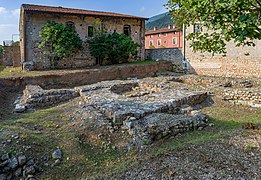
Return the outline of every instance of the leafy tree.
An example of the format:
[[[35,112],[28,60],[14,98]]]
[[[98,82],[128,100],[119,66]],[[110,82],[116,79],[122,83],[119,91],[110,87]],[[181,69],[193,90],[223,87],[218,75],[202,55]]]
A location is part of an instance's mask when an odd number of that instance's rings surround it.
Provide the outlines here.
[[[93,56],[100,59],[104,64],[115,64],[127,62],[130,56],[130,55],[135,56],[137,55],[137,50],[138,44],[134,42],[131,38],[131,37],[124,35],[126,34],[111,33],[100,31],[95,30],[95,36],[91,39],[88,41],[91,54]],[[104,63],[105,59],[107,61]]]
[[[56,65],[57,61],[65,57],[69,57],[73,55],[79,51],[82,47],[82,42],[79,36],[72,26],[66,25],[52,21],[47,21],[47,22],[43,27],[40,32],[41,41],[38,47],[41,48],[48,57],[50,60],[53,69]]]
[[[226,53],[226,42],[233,40],[237,46],[243,46],[245,45],[254,46],[253,39],[261,39],[261,4],[260,0],[231,0],[227,1],[221,0],[168,0],[166,6],[170,11],[172,17],[175,17],[175,22],[177,26],[182,27],[183,24],[187,26],[193,25],[198,22],[200,22],[200,29],[205,28],[210,31],[202,31],[190,34],[187,39],[192,41],[191,47],[196,51],[203,51],[215,53]]]

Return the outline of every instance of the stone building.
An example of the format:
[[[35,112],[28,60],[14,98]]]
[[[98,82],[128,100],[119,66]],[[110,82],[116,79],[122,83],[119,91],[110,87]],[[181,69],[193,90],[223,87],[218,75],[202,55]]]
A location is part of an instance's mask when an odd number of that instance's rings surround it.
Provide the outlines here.
[[[261,78],[261,40],[254,40],[255,46],[236,47],[236,44],[232,41],[227,43],[226,48],[227,54],[225,55],[221,54],[217,54],[213,55],[210,53],[193,52],[193,50],[190,46],[191,42],[189,41],[184,42],[183,54],[185,58],[187,67],[184,67],[190,72],[203,75],[217,76],[236,77],[252,77]],[[197,31],[201,31],[200,24],[196,24],[193,26],[187,27],[185,31],[185,35],[188,35],[189,33],[193,33]],[[207,31],[204,27],[202,31]]]
[[[182,32],[178,31],[178,29],[170,25],[169,26],[168,28],[155,29],[157,28],[155,26],[154,30],[149,30],[145,32],[145,49],[160,48],[182,48],[182,44],[183,40]]]
[[[20,26],[21,60],[22,63],[32,66],[32,69],[38,70],[43,69],[50,69],[50,61],[42,52],[38,47],[40,41],[39,32],[46,22],[50,20],[60,23],[68,24],[74,27],[81,39],[85,42],[90,38],[92,38],[95,25],[99,24],[100,28],[112,33],[114,32],[121,33],[131,36],[134,41],[140,45],[138,51],[138,59],[134,60],[144,60],[145,54],[145,22],[146,18],[128,15],[115,13],[84,10],[75,9],[59,7],[42,6],[36,5],[23,4],[21,7],[20,18]],[[92,66],[101,63],[91,55],[88,48],[88,43],[85,43],[86,45],[82,51],[70,58],[64,58],[57,63],[57,68],[76,68]]]

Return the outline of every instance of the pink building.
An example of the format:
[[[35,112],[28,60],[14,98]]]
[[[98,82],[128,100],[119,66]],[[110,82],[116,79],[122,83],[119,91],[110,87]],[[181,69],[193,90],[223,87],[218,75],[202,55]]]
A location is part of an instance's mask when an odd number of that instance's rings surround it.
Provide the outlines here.
[[[167,28],[158,29],[154,28],[154,30],[149,30],[145,32],[145,49],[160,48],[182,48],[183,37],[182,36],[182,32],[178,31],[177,28],[173,28],[170,26]]]

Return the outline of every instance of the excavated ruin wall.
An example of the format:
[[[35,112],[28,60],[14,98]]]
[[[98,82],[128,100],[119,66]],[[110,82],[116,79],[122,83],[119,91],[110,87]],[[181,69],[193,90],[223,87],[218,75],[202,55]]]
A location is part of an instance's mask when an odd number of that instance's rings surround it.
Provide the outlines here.
[[[125,79],[131,77],[142,78],[155,75],[157,72],[164,71],[172,71],[172,65],[170,62],[160,61],[162,62],[157,62],[149,64],[143,65],[126,65],[108,66],[102,67],[98,69],[86,69],[81,71],[75,72],[71,72],[59,74],[34,76],[11,78],[4,78],[0,79],[0,85],[4,87],[6,86],[17,87],[24,87],[29,84],[34,85],[39,85],[42,87],[54,88],[64,86],[69,87],[81,85],[85,85],[107,80],[121,79]]]

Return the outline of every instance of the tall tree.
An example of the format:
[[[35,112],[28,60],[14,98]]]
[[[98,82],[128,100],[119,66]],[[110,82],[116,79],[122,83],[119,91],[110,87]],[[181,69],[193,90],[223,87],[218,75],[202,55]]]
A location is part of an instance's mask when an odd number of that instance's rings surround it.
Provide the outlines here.
[[[50,60],[52,68],[55,68],[56,62],[62,58],[71,56],[78,52],[82,47],[82,42],[79,36],[73,27],[69,25],[66,25],[52,21],[48,21],[43,27],[40,32],[41,41],[38,47],[43,49],[44,53],[47,55]]]
[[[237,46],[242,46],[246,45],[250,46],[254,46],[253,39],[261,39],[261,4],[260,0],[168,0],[166,6],[170,11],[172,17],[175,17],[175,22],[177,26],[181,27],[183,24],[187,26],[193,25],[198,22],[200,23],[200,29],[205,28],[208,30],[192,33],[186,37],[187,39],[192,41],[191,47],[196,51],[202,51],[216,53],[226,53],[226,41],[234,41]]]

